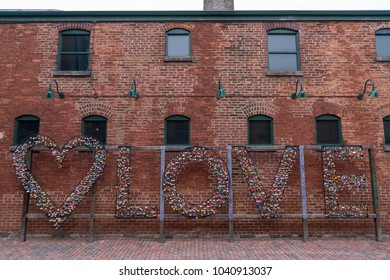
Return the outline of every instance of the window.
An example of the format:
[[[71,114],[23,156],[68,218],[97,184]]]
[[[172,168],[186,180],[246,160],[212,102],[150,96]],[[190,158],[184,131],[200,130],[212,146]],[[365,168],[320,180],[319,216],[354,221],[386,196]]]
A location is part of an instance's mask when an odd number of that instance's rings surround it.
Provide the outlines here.
[[[186,30],[182,29],[172,29],[166,33],[166,56],[169,57],[190,57],[190,32]]]
[[[90,32],[82,30],[68,30],[60,32],[59,41],[58,63],[57,70],[60,71],[88,71],[89,61],[90,37]]]
[[[387,117],[383,118],[384,129],[385,145],[390,145],[390,116],[385,116]]]
[[[268,71],[300,71],[298,40],[298,34],[296,31],[284,29],[278,29],[274,30],[268,31]]]
[[[172,116],[165,119],[165,144],[168,145],[190,145],[190,119],[184,116]]]
[[[19,145],[23,143],[29,137],[33,135],[37,135],[39,134],[39,130],[40,122],[39,118],[31,115],[24,115],[26,116],[21,116],[15,119],[14,136],[14,145]]]
[[[340,118],[336,116],[332,115],[323,115],[316,118],[317,143],[317,144],[324,145],[342,145],[341,126]]]
[[[107,120],[105,117],[99,116],[88,116],[83,119],[82,126],[82,135],[87,136],[91,136],[97,139],[104,145],[106,144],[107,134]]]
[[[375,33],[376,45],[376,55],[378,59],[383,58],[389,60],[390,60],[390,29],[381,29]]]
[[[249,118],[248,119],[248,144],[251,145],[272,145],[273,143],[273,119],[267,116],[263,115],[256,115]]]

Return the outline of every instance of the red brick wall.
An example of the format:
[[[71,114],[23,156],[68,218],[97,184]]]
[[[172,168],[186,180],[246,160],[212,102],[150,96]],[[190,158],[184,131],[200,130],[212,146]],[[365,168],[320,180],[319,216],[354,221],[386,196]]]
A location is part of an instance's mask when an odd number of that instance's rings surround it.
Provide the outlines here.
[[[0,24],[0,95],[0,168],[2,176],[0,192],[0,234],[18,234],[21,220],[23,193],[12,166],[12,153],[9,149],[13,140],[14,118],[28,113],[41,119],[41,134],[52,137],[60,146],[73,136],[80,135],[82,118],[94,113],[108,117],[108,145],[159,146],[164,144],[164,120],[167,116],[179,114],[191,118],[191,145],[212,146],[247,145],[247,118],[256,114],[266,114],[274,119],[274,145],[315,145],[315,117],[324,114],[334,114],[341,118],[343,145],[375,145],[382,231],[390,235],[389,153],[384,151],[383,117],[390,115],[389,78],[390,62],[376,62],[375,31],[381,28],[390,28],[390,22],[239,22],[217,23],[213,22],[117,23],[53,23]],[[84,28],[91,31],[91,76],[59,76],[55,77],[66,96],[64,100],[46,99],[45,95],[57,64],[58,32],[70,28]],[[54,169],[54,162],[45,151],[33,155],[34,173],[57,202],[68,194],[87,168],[89,153],[71,152],[61,171]],[[267,29],[289,28],[299,31],[299,39],[302,77],[267,75]],[[132,202],[139,204],[159,204],[159,151],[134,151],[132,158]],[[301,219],[240,219],[235,222],[235,232],[239,234],[301,234]],[[306,151],[308,207],[309,213],[323,213],[325,208],[320,152]],[[214,187],[212,178],[208,175],[206,166],[193,165],[198,171],[188,170],[179,177],[179,189],[193,203],[209,199]],[[308,221],[311,234],[373,234],[373,220],[338,220],[321,218]],[[109,150],[107,166],[97,188],[96,214],[115,214],[116,152]],[[227,220],[207,219],[176,219],[165,222],[166,234],[225,234],[228,230]],[[109,218],[96,220],[96,232],[103,234],[158,234],[159,224],[158,220],[117,220]],[[192,62],[164,62],[165,50],[165,32],[172,28],[183,28],[191,31],[191,48]],[[237,164],[233,159],[234,214],[257,214],[257,209]],[[27,232],[38,234],[88,234],[88,220],[71,218],[56,232],[46,219],[30,219]],[[251,153],[252,158],[263,178],[264,186],[268,193],[282,153]],[[299,168],[296,163],[278,213],[291,214],[300,212]],[[340,195],[343,201],[351,204],[368,203],[372,214],[371,187],[369,182],[369,190]],[[368,77],[374,80],[379,92],[379,98],[358,100],[357,96]],[[365,152],[365,159],[352,162],[350,166],[341,165],[340,174],[345,170],[369,175],[368,156]],[[290,96],[298,78],[302,78],[308,98],[292,100]],[[137,100],[126,97],[134,78],[141,97]],[[89,194],[74,213],[89,213]],[[228,96],[219,100],[215,98],[220,78]],[[228,214],[227,202],[218,213]],[[36,205],[30,205],[30,212],[40,212]],[[166,213],[174,213],[166,202]],[[220,152],[221,156],[226,160],[226,152]]]

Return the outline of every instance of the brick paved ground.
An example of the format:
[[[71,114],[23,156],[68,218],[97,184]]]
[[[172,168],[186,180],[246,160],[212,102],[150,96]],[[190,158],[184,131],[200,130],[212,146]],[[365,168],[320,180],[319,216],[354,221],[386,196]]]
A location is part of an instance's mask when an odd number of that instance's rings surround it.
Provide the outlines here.
[[[34,259],[41,260],[45,259],[100,260],[108,259],[117,260],[129,259],[138,260],[147,260],[154,259],[159,260],[182,259],[186,260],[191,259],[201,260],[216,259],[248,260],[255,259],[266,259],[285,260],[293,259],[340,260],[359,259],[368,260],[383,259],[390,260],[390,238],[385,238],[383,242],[377,242],[371,238],[311,238],[309,242],[305,243],[300,239],[296,238],[284,239],[243,239],[232,242],[222,239],[201,238],[197,239],[169,239],[164,243],[160,243],[156,240],[150,239],[119,239],[109,238],[99,239],[92,243],[88,243],[86,239],[78,238],[71,239],[67,238],[31,238],[24,242],[14,238],[0,238],[0,259],[7,260],[27,260]]]

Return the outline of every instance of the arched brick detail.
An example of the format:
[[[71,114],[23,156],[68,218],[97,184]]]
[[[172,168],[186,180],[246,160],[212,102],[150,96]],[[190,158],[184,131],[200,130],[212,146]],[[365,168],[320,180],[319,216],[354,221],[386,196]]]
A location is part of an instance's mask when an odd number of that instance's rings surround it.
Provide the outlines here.
[[[346,110],[341,106],[335,103],[332,103],[324,101],[322,102],[318,102],[313,105],[313,117],[315,118],[322,115],[334,115],[340,118],[342,118],[344,114],[344,110]]]
[[[15,119],[21,116],[27,115],[31,115],[39,118],[40,120],[42,116],[40,116],[35,110],[27,109],[22,107],[18,107],[16,106],[12,112],[13,119]]]
[[[252,116],[261,114],[262,115],[268,115],[266,116],[274,117],[277,113],[279,109],[274,105],[270,102],[258,102],[254,103],[251,103],[239,109],[245,114],[247,118]]]
[[[159,102],[159,107],[158,109],[160,114],[164,119],[167,117],[174,115],[186,115],[186,107],[184,101],[184,99],[180,98],[178,98],[173,102],[166,99],[161,99]]]
[[[172,29],[170,22],[165,22],[162,26],[165,31],[169,31],[168,30]]]
[[[159,106],[158,110],[161,116],[163,117],[167,115],[167,109],[168,111],[167,104],[167,100],[165,98],[161,98],[159,101]]]
[[[191,33],[191,31],[193,26],[192,25],[187,23],[173,22],[168,22],[170,23],[165,23],[164,22],[163,27],[165,31],[166,32],[173,29],[183,29]]]
[[[388,22],[376,22],[376,23],[369,25],[369,30],[371,30],[374,35],[375,33],[375,32],[381,29],[386,29],[384,28],[390,29],[390,26]]]
[[[267,32],[274,29],[290,29],[299,32],[300,24],[295,22],[272,22],[268,23],[264,23],[266,24],[264,25]]]
[[[106,104],[98,102],[90,102],[92,103],[82,104],[80,107],[80,120],[84,118],[85,117],[92,115],[98,115],[103,116],[109,119],[113,113],[114,109],[114,108]]]
[[[390,29],[390,26],[388,22],[378,22],[370,25],[368,25],[367,32],[367,36],[368,38],[372,38],[372,46],[375,50],[375,33],[381,29]]]
[[[92,23],[80,22],[67,22],[63,23],[59,23],[57,26],[59,32],[62,31],[70,29],[80,29],[90,31],[93,29],[93,25]]]
[[[380,117],[380,119],[382,119],[387,116],[390,116],[390,103],[386,103],[378,107],[376,111]]]

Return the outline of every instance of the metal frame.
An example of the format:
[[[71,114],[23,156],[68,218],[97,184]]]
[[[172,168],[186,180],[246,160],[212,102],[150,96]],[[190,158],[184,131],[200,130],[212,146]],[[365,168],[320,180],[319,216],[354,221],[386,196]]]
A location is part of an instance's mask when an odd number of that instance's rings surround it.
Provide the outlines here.
[[[323,146],[315,145],[313,146],[299,146],[300,181],[301,189],[301,213],[293,214],[283,214],[277,215],[277,218],[297,219],[302,219],[302,234],[304,243],[309,240],[308,219],[321,218],[326,218],[325,214],[307,214],[307,202],[305,173],[304,150],[310,150],[321,151]],[[163,179],[165,168],[166,154],[167,150],[171,152],[184,150],[184,146],[132,146],[132,150],[159,150],[161,159],[160,173],[160,211],[159,216],[160,230],[159,239],[161,243],[165,241],[164,223],[165,219],[183,217],[179,214],[165,214],[164,203],[165,199],[163,191]],[[225,147],[205,147],[214,150],[223,150],[227,151],[229,176],[230,180],[229,187],[229,214],[216,214],[206,219],[228,219],[229,223],[228,234],[230,242],[234,240],[234,220],[241,219],[261,219],[260,215],[248,215],[234,214],[233,209],[232,168],[232,145]],[[362,148],[368,151],[372,192],[372,200],[374,213],[369,214],[368,218],[374,219],[375,233],[375,237],[378,242],[383,240],[380,221],[379,203],[375,161],[375,151],[373,146],[363,146]],[[114,214],[94,214],[95,206],[96,190],[92,189],[91,205],[89,214],[75,214],[70,217],[77,218],[89,219],[89,242],[93,241],[95,237],[94,222],[96,218],[109,219],[114,218]],[[42,214],[28,214],[29,195],[25,192],[24,197],[22,218],[21,225],[21,240],[25,242],[27,234],[27,223],[29,218],[47,218]],[[286,146],[265,146],[261,147],[247,147],[248,151],[258,152],[284,150]],[[118,150],[118,146],[108,146],[105,148],[109,151]],[[28,157],[28,164],[32,169],[32,158]],[[43,147],[38,147],[32,150],[43,150],[48,149]],[[78,150],[89,150],[84,147]]]
[[[161,157],[160,176],[160,211],[159,215],[160,225],[160,242],[162,242],[163,243],[165,239],[164,230],[165,209],[164,202],[163,182],[164,173],[165,169],[165,159],[166,153],[165,155],[166,149],[163,145],[160,149],[161,149]]]
[[[304,146],[299,146],[299,154],[300,174],[301,194],[301,201],[302,215],[303,235],[303,241],[305,242],[307,241],[309,237],[308,230],[308,224],[307,217],[308,219],[307,210],[307,205],[306,184],[305,173],[304,152]]]
[[[227,147],[228,155],[228,162],[229,182],[229,239],[230,241],[234,241],[234,226],[233,222],[234,220],[233,201],[233,196],[232,177],[232,172],[233,174],[232,167],[232,147],[230,146]]]

